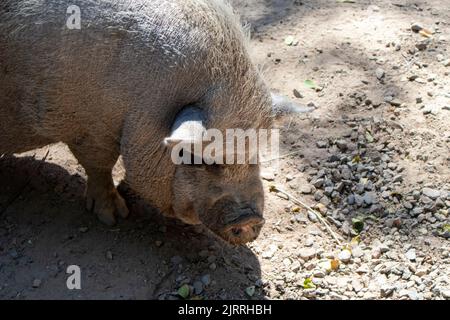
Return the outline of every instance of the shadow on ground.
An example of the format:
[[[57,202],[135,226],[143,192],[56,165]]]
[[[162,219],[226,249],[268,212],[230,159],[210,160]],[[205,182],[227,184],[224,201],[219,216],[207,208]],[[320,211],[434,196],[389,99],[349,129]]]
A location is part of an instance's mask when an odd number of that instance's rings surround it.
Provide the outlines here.
[[[210,235],[203,228],[186,226],[174,221],[165,219],[155,212],[141,204],[135,202],[130,220],[120,222],[115,228],[106,228],[90,213],[86,212],[83,205],[84,180],[79,174],[71,175],[60,166],[30,158],[2,157],[0,161],[0,224],[0,299],[173,299],[178,288],[184,281],[191,284],[209,274],[211,281],[198,296],[208,299],[245,298],[245,289],[260,278],[260,268],[258,260],[247,247],[232,248]],[[82,272],[82,290],[69,291],[66,286],[67,275],[66,270],[68,265],[79,265]]]

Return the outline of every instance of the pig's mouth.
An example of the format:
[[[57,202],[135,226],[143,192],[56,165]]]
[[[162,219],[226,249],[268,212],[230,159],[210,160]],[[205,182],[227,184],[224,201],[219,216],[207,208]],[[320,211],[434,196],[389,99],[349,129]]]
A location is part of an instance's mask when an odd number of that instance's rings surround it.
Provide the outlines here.
[[[245,215],[236,219],[231,223],[227,224],[222,230],[218,232],[219,236],[229,243],[233,245],[242,245],[256,240],[260,233],[262,228],[265,224],[265,220],[261,217],[256,215]]]

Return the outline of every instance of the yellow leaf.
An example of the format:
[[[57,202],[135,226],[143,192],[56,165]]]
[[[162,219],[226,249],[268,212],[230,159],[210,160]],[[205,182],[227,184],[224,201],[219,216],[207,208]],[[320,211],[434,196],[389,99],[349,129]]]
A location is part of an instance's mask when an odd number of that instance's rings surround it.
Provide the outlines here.
[[[331,261],[331,270],[333,271],[337,271],[339,269],[340,265],[340,261],[336,259],[332,260]]]
[[[352,238],[351,243],[352,247],[354,245],[358,245],[361,241],[361,239],[359,235],[357,236],[353,238]]]
[[[426,29],[423,29],[418,32],[423,36],[427,38],[431,38],[432,36],[432,32]]]

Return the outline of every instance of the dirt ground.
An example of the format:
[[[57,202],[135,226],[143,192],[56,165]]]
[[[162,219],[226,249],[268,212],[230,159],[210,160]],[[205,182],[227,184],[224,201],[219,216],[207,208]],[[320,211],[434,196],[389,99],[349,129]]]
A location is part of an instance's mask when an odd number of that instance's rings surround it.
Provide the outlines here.
[[[0,157],[0,299],[175,299],[179,288],[186,283],[194,288],[191,297],[214,299],[450,299],[449,241],[450,181],[450,8],[447,1],[357,0],[349,4],[333,0],[233,0],[235,7],[252,29],[251,53],[271,88],[302,104],[317,107],[311,114],[291,116],[282,122],[283,154],[296,153],[282,159],[279,170],[272,170],[269,163],[263,172],[267,191],[266,225],[259,239],[247,247],[234,248],[224,244],[200,227],[189,227],[164,219],[141,204],[132,209],[131,217],[114,228],[105,227],[83,209],[84,171],[63,144],[58,144],[15,157]],[[342,243],[338,244],[320,221],[270,189],[274,184],[321,211]],[[77,264],[82,270],[82,290],[69,291],[66,286],[66,267]],[[415,22],[432,32],[415,33],[410,28]],[[305,79],[315,82],[314,90],[305,85]],[[359,237],[354,229],[356,223],[362,224]],[[46,161],[40,161],[49,150]]]

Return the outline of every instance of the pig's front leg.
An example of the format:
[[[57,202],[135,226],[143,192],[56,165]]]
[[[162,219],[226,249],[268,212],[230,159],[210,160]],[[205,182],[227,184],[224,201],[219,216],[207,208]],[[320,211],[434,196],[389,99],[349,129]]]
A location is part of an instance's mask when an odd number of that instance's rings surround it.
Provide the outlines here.
[[[116,222],[115,214],[124,218],[128,218],[129,212],[126,203],[117,190],[114,185],[112,177],[112,169],[118,157],[118,153],[112,152],[108,155],[109,151],[95,149],[95,148],[76,145],[71,145],[70,148],[80,163],[84,168],[88,177],[86,192],[86,206],[87,210],[94,212],[103,223],[110,226],[114,225]]]

